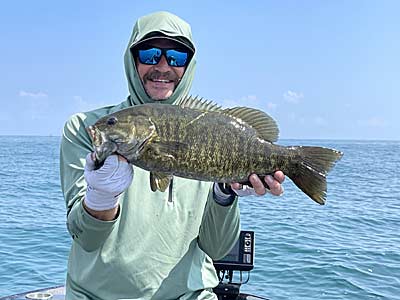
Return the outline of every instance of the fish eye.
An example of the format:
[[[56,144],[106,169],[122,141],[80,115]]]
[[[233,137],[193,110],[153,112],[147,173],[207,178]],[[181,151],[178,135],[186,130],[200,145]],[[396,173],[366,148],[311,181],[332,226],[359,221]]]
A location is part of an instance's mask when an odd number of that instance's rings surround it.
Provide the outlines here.
[[[118,121],[116,117],[111,117],[107,120],[107,124],[113,126],[111,125],[115,125]]]

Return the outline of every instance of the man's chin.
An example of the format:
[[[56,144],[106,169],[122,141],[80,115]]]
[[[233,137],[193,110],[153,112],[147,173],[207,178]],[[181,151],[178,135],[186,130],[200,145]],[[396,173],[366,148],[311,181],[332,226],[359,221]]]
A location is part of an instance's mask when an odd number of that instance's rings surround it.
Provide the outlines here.
[[[154,93],[146,91],[147,94],[152,100],[157,101],[163,101],[169,99],[173,93],[174,92],[169,91],[166,93]]]
[[[168,97],[153,97],[149,95],[149,96],[152,100],[161,102],[166,100],[170,98]]]

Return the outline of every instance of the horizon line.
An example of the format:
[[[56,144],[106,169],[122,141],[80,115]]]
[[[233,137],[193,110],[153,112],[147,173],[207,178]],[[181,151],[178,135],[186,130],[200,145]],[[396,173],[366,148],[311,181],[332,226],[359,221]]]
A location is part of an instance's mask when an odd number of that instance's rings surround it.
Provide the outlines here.
[[[400,139],[380,139],[374,138],[376,139],[370,138],[363,139],[347,138],[300,138],[286,137],[284,138],[279,138],[278,141],[283,140],[301,140],[332,141],[366,141],[393,142],[400,142]],[[56,137],[61,138],[61,135],[55,135],[51,134],[45,135],[25,134],[0,134],[0,137]]]

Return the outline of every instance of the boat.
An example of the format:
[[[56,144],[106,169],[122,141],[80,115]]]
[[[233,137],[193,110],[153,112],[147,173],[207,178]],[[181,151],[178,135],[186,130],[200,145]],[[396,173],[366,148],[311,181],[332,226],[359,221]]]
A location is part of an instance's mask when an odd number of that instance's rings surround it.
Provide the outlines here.
[[[22,293],[4,297],[0,298],[0,300],[25,300],[29,299],[44,300],[65,300],[65,286],[60,285],[62,286],[58,286],[30,291]]]
[[[0,300],[27,300],[31,299],[42,300],[65,300],[65,286],[56,286],[54,287],[46,288],[22,293],[4,297],[0,298]],[[214,290],[217,295],[219,300],[269,300],[266,298],[262,297],[244,293],[235,294],[238,290],[238,286],[234,284],[232,285],[220,285]]]
[[[214,290],[219,300],[268,300],[268,298],[244,293],[240,293],[240,287],[248,282],[250,272],[254,267],[254,231],[241,231],[239,238],[237,242],[228,255],[226,255],[223,259],[214,262],[214,266],[217,272],[220,281],[218,285]],[[25,300],[29,299],[42,300],[65,300],[65,286],[61,285],[52,287],[30,291],[0,298],[0,300]],[[234,282],[236,273],[239,273],[240,280],[238,282]],[[243,280],[243,273],[248,272],[246,280]]]

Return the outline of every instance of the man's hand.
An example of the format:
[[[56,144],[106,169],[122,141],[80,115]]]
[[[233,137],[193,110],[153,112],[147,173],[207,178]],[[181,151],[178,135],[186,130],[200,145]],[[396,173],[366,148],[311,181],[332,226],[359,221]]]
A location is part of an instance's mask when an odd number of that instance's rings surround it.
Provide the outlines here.
[[[116,155],[112,155],[107,158],[101,168],[95,170],[95,166],[92,153],[89,153],[86,158],[86,163],[84,172],[84,176],[87,183],[87,189],[84,203],[85,207],[90,214],[95,217],[104,220],[112,220],[116,215],[118,211],[119,199],[120,194],[126,190],[132,182],[133,176],[133,168],[123,157]]]
[[[264,185],[261,178],[256,175],[257,174],[252,174],[249,178],[250,183],[252,184],[253,188],[246,186],[241,185],[243,184],[235,183],[231,184],[231,187],[238,196],[245,196],[252,195],[261,196],[266,194],[267,190]],[[269,175],[265,176],[264,181],[268,185],[270,193],[274,195],[279,196],[284,192],[282,184],[285,179],[285,174],[281,171],[276,171],[273,176]]]

